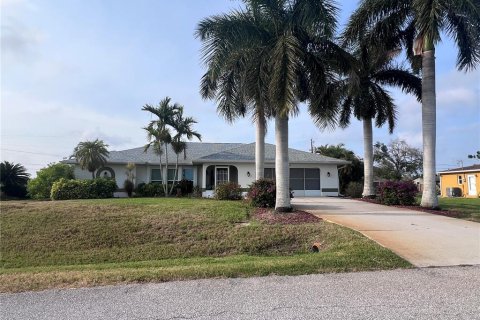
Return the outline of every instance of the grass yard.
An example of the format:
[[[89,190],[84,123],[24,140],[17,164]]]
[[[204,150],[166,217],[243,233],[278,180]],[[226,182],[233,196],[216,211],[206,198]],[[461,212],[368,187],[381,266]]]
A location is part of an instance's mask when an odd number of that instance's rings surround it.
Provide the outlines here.
[[[282,225],[264,223],[251,217],[251,209],[241,202],[232,202],[198,199],[139,199],[80,200],[76,201],[10,201],[1,203],[1,250],[0,291],[5,292],[99,285],[130,282],[161,281],[217,277],[239,277],[271,275],[293,275],[313,273],[387,269],[411,266],[408,262],[356,232],[327,222]],[[318,253],[309,252],[313,242],[322,242],[322,250]]]
[[[458,212],[460,214],[459,217],[460,218],[472,221],[480,222],[480,198],[439,198],[439,207],[443,210]]]

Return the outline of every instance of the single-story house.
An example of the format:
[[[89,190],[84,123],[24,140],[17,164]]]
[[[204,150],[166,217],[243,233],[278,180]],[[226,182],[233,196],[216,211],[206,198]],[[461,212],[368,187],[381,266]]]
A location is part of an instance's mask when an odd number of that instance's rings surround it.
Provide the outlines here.
[[[476,165],[468,166],[442,171],[438,173],[440,177],[440,188],[442,197],[479,197],[480,193],[478,186],[480,186],[480,165]]]
[[[193,185],[201,188],[203,197],[212,197],[215,187],[219,184],[229,181],[237,183],[243,188],[247,188],[255,179],[255,143],[246,144],[240,143],[216,143],[188,142],[185,153],[180,154],[178,158],[179,166],[177,181],[184,179],[193,181]],[[290,189],[294,192],[294,196],[338,196],[339,192],[338,168],[350,162],[294,149],[289,149],[290,173]],[[160,173],[159,158],[151,148],[145,153],[143,147],[119,151],[111,151],[105,166],[95,172],[96,177],[110,177],[115,179],[118,186],[122,187],[126,177],[126,165],[130,162],[135,164],[134,173],[135,177],[134,184],[160,182],[162,176],[167,176],[169,182],[173,182],[175,174],[176,155],[170,147],[168,151],[168,172],[165,166],[165,153],[162,157],[162,168]],[[275,178],[275,146],[271,144],[265,144],[265,178]],[[70,159],[63,162],[75,164],[75,176],[80,179],[91,179],[91,173],[80,168],[75,159]]]

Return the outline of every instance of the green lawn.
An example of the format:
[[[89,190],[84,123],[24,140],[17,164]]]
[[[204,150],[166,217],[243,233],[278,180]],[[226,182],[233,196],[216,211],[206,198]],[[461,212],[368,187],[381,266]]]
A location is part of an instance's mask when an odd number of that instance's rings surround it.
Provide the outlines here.
[[[442,210],[446,210],[453,211],[461,213],[460,218],[473,221],[480,222],[480,198],[439,198],[439,206]]]
[[[198,199],[109,199],[47,202],[27,201],[3,201],[0,214],[2,231],[1,252],[0,291],[6,292],[43,289],[57,287],[74,287],[128,282],[161,281],[215,277],[239,277],[275,274],[284,275],[365,270],[387,269],[411,266],[406,261],[358,233],[336,225],[324,222],[294,225],[272,225],[263,223],[250,218],[251,210],[241,202],[232,202]],[[320,253],[309,252],[312,242],[322,242],[322,249]]]

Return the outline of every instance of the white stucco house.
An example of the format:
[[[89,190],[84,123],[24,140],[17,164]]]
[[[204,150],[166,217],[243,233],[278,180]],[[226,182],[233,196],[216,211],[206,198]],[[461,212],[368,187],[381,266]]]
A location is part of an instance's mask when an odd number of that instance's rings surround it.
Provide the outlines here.
[[[242,188],[247,188],[255,179],[255,143],[246,144],[240,143],[216,143],[188,142],[186,152],[179,156],[179,169],[178,180],[184,179],[193,181],[193,185],[201,188],[203,197],[212,197],[216,185],[229,181],[238,183]],[[294,196],[338,196],[339,186],[338,169],[350,162],[294,149],[289,149],[290,173],[290,189],[294,192]],[[106,165],[95,172],[97,177],[114,177],[118,186],[122,187],[126,177],[126,164],[132,161],[135,165],[135,185],[141,183],[160,182],[161,176],[167,176],[170,182],[174,180],[176,156],[171,148],[168,153],[168,173],[165,164],[165,155],[162,155],[162,173],[160,173],[158,156],[150,149],[145,153],[143,147],[119,151],[111,151]],[[265,178],[275,178],[275,145],[265,144]],[[75,177],[81,179],[91,179],[91,173],[80,168],[75,159],[70,159],[63,162],[75,164]]]

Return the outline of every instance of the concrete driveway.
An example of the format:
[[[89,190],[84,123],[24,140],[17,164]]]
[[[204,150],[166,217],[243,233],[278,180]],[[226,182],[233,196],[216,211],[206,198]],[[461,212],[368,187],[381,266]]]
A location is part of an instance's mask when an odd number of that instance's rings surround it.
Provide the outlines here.
[[[292,198],[292,203],[295,208],[310,212],[328,221],[342,225],[358,231],[404,258],[417,267],[467,265],[480,265],[480,223],[471,222],[417,211],[374,204],[356,200],[337,198],[323,197],[319,198]]]

